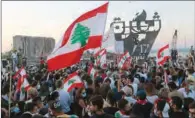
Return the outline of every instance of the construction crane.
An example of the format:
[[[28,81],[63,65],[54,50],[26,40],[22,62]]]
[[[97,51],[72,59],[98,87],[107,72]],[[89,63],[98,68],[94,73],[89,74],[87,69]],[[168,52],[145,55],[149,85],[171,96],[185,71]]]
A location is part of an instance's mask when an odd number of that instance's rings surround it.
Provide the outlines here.
[[[177,41],[178,39],[177,30],[175,30],[172,41],[171,46],[171,53],[172,63],[173,65],[177,65],[177,58],[178,54],[177,47]]]
[[[171,46],[172,50],[177,50],[177,38],[178,40],[177,30],[175,30],[172,41],[172,45]]]

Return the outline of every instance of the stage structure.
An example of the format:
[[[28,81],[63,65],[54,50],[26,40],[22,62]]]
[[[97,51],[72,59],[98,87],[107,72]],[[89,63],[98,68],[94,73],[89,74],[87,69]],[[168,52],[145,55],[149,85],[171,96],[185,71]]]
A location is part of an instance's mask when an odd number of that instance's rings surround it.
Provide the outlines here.
[[[139,62],[141,63],[142,62],[146,59],[150,51],[161,28],[161,22],[160,17],[157,12],[154,13],[153,18],[152,20],[147,20],[147,15],[145,10],[142,10],[140,13],[136,13],[136,14],[135,18],[131,21],[128,22],[128,25],[126,25],[125,21],[122,21],[121,18],[118,17],[114,18],[114,19],[110,26],[113,26],[114,28],[115,38],[118,43],[123,45],[124,49],[123,48],[123,52],[128,51],[131,56]],[[115,46],[117,47],[117,42]]]

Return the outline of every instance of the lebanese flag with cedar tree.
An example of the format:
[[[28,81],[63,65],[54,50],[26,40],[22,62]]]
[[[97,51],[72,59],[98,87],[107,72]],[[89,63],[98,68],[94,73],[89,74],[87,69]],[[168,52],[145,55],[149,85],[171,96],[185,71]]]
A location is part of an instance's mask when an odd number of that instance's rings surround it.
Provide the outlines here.
[[[169,44],[166,45],[158,50],[157,55],[157,64],[160,65],[164,65],[165,62],[170,58],[169,53]]]
[[[75,73],[70,74],[67,79],[64,80],[64,90],[68,92],[69,92],[74,88],[76,87],[77,88],[85,87],[84,86],[83,82],[82,82],[80,77],[79,77],[77,72],[73,72]]]
[[[105,4],[97,8],[82,15],[78,18],[69,26],[64,34],[62,39],[56,44],[52,53],[47,57],[48,70],[51,71],[63,68],[68,67],[79,62],[81,58],[84,51],[88,49],[95,48],[97,48],[101,46],[101,44],[105,28],[107,13],[108,3]]]
[[[124,53],[119,60],[118,67],[122,69],[125,69],[129,67],[127,66],[130,66],[131,61],[130,63],[131,59],[131,58],[128,51]]]

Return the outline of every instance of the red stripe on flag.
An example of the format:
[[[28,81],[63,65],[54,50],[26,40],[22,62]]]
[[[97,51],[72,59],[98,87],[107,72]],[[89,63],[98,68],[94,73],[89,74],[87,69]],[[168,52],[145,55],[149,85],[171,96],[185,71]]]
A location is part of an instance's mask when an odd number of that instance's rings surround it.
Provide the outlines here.
[[[72,87],[69,87],[67,91],[69,92],[74,88],[79,88],[84,87],[84,84],[82,83],[75,83],[70,86]]]
[[[162,65],[171,57],[169,56],[165,56],[162,60],[158,62],[158,65]]]
[[[61,46],[62,47],[66,44],[71,34],[72,30],[76,23],[83,21],[86,19],[93,17],[97,15],[97,13],[106,13],[107,12],[108,2],[107,3],[95,9],[85,13],[85,14],[82,15],[73,22],[68,28],[64,34],[63,40]]]
[[[78,76],[78,73],[77,72],[73,72],[75,73],[70,74],[67,79],[64,80],[64,84],[65,83],[75,76]]]
[[[67,53],[57,56],[48,60],[47,62],[48,66],[48,70],[51,71],[60,69],[66,67],[68,67],[79,62],[84,50],[84,48],[80,48],[80,49]]]
[[[161,53],[167,48],[169,48],[169,44],[167,44],[167,45],[163,47],[160,49],[159,50],[157,54],[157,57],[160,58],[161,57]]]
[[[85,47],[85,50],[93,48],[96,48],[101,46],[102,38],[102,36],[90,36],[87,43]]]

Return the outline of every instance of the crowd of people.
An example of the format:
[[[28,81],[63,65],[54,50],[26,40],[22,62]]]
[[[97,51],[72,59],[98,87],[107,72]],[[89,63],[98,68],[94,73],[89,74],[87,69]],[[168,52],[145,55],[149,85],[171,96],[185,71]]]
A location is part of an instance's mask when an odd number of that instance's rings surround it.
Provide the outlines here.
[[[25,100],[20,101],[20,92],[16,91],[17,79],[12,79],[13,75],[7,71],[7,75],[2,75],[1,90],[2,95],[1,100],[1,117],[4,118],[78,118],[195,118],[195,66],[186,63],[185,69],[177,66],[171,66],[166,64],[161,66],[157,66],[148,64],[148,67],[137,65],[133,63],[131,65],[128,69],[120,69],[113,66],[102,69],[99,67],[95,67],[97,74],[95,77],[88,74],[89,66],[94,64],[90,61],[83,66],[81,64],[77,64],[72,67],[70,67],[56,71],[50,72],[42,65],[44,61],[41,61],[41,65],[39,71],[32,74],[28,74],[27,79],[31,86],[25,93]],[[76,87],[69,92],[65,91],[63,82],[72,72],[77,72],[84,84],[83,87]],[[11,80],[11,91],[9,90],[10,84],[10,78]],[[11,104],[10,112],[9,109],[9,104]]]

